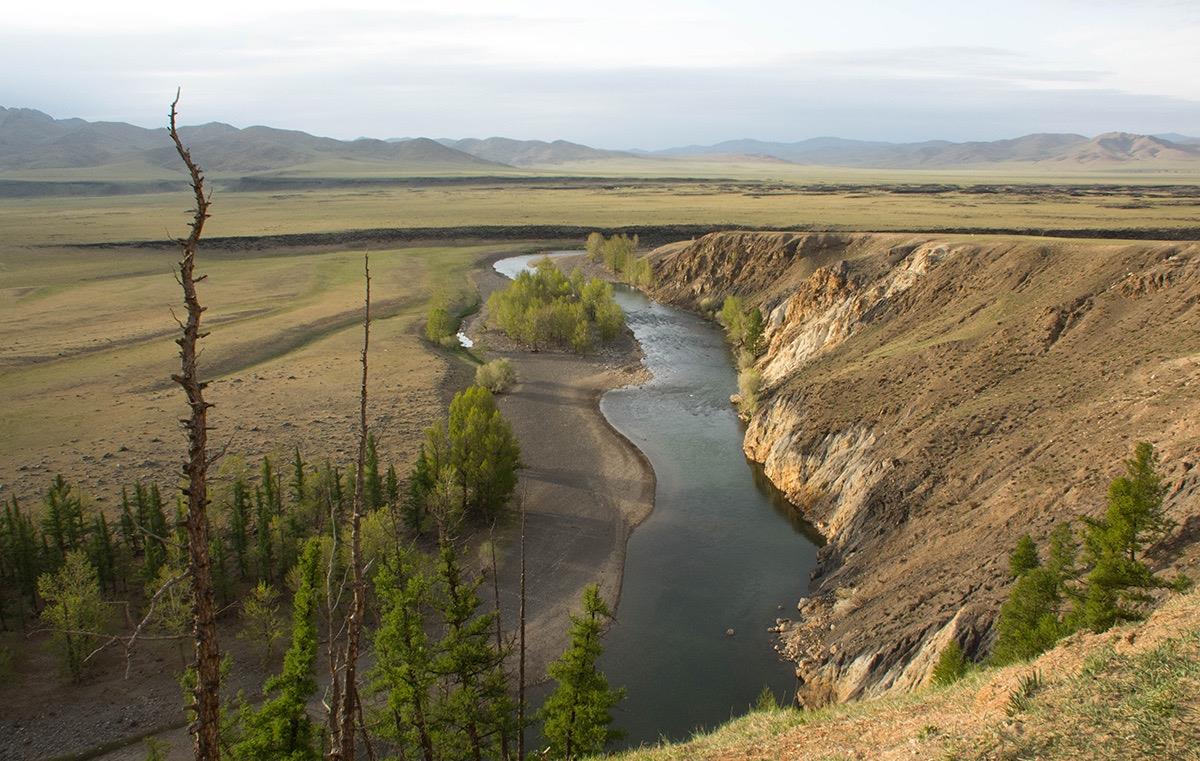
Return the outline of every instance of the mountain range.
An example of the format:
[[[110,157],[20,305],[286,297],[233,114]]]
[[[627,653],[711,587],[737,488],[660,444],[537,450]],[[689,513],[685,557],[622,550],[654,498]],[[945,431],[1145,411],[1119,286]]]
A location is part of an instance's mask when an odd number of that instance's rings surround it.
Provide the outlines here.
[[[197,155],[205,155],[204,168],[223,174],[249,174],[292,170],[307,166],[368,166],[381,170],[450,171],[485,174],[532,167],[551,168],[561,164],[610,160],[764,160],[803,165],[901,169],[967,167],[1010,163],[1078,167],[1134,163],[1151,165],[1200,161],[1200,139],[1178,134],[1146,135],[1116,132],[1091,137],[1075,134],[1033,134],[1007,140],[966,142],[934,141],[899,143],[820,137],[794,142],[773,142],[745,139],[651,151],[599,149],[566,141],[517,140],[503,137],[455,139],[410,138],[338,140],[296,131],[260,126],[240,128],[216,122],[180,128],[181,136]],[[76,169],[134,162],[168,170],[176,169],[177,159],[164,130],[144,128],[121,122],[91,122],[75,118],[59,120],[34,109],[0,107],[0,171]]]

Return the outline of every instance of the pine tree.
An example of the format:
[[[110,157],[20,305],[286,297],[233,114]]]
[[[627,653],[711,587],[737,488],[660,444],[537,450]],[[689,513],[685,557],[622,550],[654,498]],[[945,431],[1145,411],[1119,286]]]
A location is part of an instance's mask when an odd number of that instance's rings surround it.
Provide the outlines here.
[[[258,572],[258,578],[268,582],[272,580],[273,560],[270,505],[268,499],[264,497],[263,490],[259,487],[255,492],[255,533],[257,553],[256,557]]]
[[[400,501],[400,490],[397,472],[393,464],[389,464],[385,480],[385,496],[388,506],[394,511],[398,508]]]
[[[1150,444],[1142,442],[1135,447],[1134,457],[1126,462],[1126,474],[1115,479],[1110,485],[1106,512],[1102,519],[1085,519],[1084,556],[1091,568],[1085,580],[1085,587],[1077,616],[1078,623],[1095,632],[1103,632],[1118,622],[1140,620],[1143,616],[1140,608],[1151,599],[1150,590],[1169,585],[1154,574],[1142,559],[1146,548],[1166,534],[1171,527],[1163,512],[1164,489],[1157,471],[1157,456]]]
[[[306,708],[308,702],[317,690],[315,667],[318,647],[316,617],[318,598],[320,547],[317,540],[310,539],[304,546],[299,561],[299,582],[293,597],[293,615],[291,643],[285,656],[281,673],[268,680],[264,686],[265,702],[257,709],[243,708],[240,720],[240,736],[232,748],[232,756],[239,761],[318,761],[321,757],[319,728],[308,715]]]
[[[479,613],[478,581],[472,583],[465,580],[452,541],[442,543],[438,568],[438,579],[441,587],[438,606],[447,630],[438,648],[437,670],[447,678],[444,696],[436,708],[435,740],[439,758],[470,758],[474,761],[499,757],[499,738],[513,733],[513,707],[503,669],[504,654],[496,651],[492,644],[493,618],[496,613]]]
[[[144,542],[144,557],[143,574],[145,579],[150,580],[157,578],[159,570],[166,561],[167,553],[166,545],[168,529],[161,496],[157,484],[151,484],[149,490],[145,490],[139,482],[135,487],[135,496],[139,509],[139,524],[146,534]]]
[[[127,488],[122,486],[122,500],[120,521],[119,525],[123,544],[131,557],[139,551],[142,543],[136,522],[131,511]]]
[[[592,584],[584,590],[582,615],[571,615],[570,644],[565,652],[548,669],[549,674],[557,683],[554,691],[546,701],[540,713],[543,724],[543,735],[548,743],[549,757],[567,761],[601,752],[609,742],[619,737],[619,732],[611,728],[611,711],[624,696],[624,688],[611,689],[604,674],[598,670],[596,664],[602,652],[601,638],[611,615],[596,586]]]
[[[942,651],[931,675],[931,683],[936,686],[946,686],[956,682],[966,675],[970,664],[957,640],[952,639]]]
[[[1018,541],[1009,561],[1010,575],[1014,578],[1018,578],[1030,570],[1039,566],[1040,561],[1035,543],[1029,534],[1025,534]]]
[[[1070,631],[1070,627],[1059,618],[1059,611],[1062,601],[1062,580],[1054,571],[1039,564],[1035,546],[1031,556],[1029,549],[1034,543],[1027,537],[1023,537],[1010,557],[1010,568],[1021,571],[1008,600],[1002,605],[997,623],[997,640],[990,658],[995,666],[1029,659],[1052,647],[1060,638]]]
[[[248,571],[250,510],[248,494],[244,480],[238,475],[233,484],[232,491],[232,501],[230,517],[230,540],[240,579],[246,580]]]
[[[368,438],[364,475],[364,504],[366,512],[374,511],[384,504],[384,485],[380,475],[378,457],[374,435],[372,434]]]
[[[304,502],[307,498],[305,466],[298,447],[294,447],[294,451],[292,480],[290,486],[291,498],[294,504],[298,504]]]
[[[380,623],[375,635],[376,664],[371,674],[372,689],[377,694],[386,694],[386,710],[378,710],[380,734],[400,749],[403,758],[410,754],[428,761],[436,761],[431,716],[433,703],[432,690],[439,677],[435,669],[436,652],[426,633],[423,610],[431,600],[431,586],[428,576],[416,569],[412,562],[404,556],[391,556],[384,561],[374,579],[374,588],[382,610]]]
[[[92,539],[90,550],[92,561],[97,570],[101,587],[108,585],[114,594],[116,593],[116,555],[109,526],[107,520],[102,511],[99,511],[93,522]]]

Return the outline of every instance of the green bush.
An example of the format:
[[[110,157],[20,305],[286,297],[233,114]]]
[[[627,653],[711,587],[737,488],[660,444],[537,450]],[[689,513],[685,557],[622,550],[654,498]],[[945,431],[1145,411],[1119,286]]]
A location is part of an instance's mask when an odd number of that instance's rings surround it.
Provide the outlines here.
[[[501,358],[482,364],[476,369],[475,384],[486,388],[494,394],[499,394],[508,391],[516,382],[516,374],[509,359]]]
[[[454,338],[457,327],[456,321],[450,314],[444,303],[438,301],[432,305],[427,317],[425,332],[426,338],[433,343],[440,343],[444,345],[443,340],[448,337]]]
[[[969,669],[969,662],[957,640],[952,640],[942,651],[932,673],[932,684],[936,686],[945,686],[955,683],[964,677]]]
[[[535,350],[544,346],[568,347],[579,353],[587,352],[598,338],[600,342],[608,342],[619,336],[625,326],[624,313],[614,299],[611,285],[594,278],[587,281],[577,271],[568,278],[548,260],[542,260],[533,272],[521,272],[508,287],[492,294],[488,301],[489,321],[511,338],[532,346]]]
[[[738,372],[738,383],[740,399],[739,404],[739,410],[747,417],[753,416],[757,412],[762,381],[758,369],[751,367]]]

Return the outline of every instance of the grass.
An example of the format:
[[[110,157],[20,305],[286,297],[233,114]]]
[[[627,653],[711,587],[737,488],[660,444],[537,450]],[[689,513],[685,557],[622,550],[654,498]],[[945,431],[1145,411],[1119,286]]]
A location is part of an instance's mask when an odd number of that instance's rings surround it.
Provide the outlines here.
[[[628,751],[615,756],[622,761],[679,761],[697,759],[857,758],[1038,759],[1196,759],[1200,743],[1200,599],[1195,594],[1174,597],[1144,625],[1125,627],[1103,635],[1082,635],[1071,638],[1032,663],[975,670],[953,685],[807,711],[787,708],[752,712],[709,732],[701,732],[688,741]]]
[[[28,504],[56,472],[78,479],[89,493],[110,501],[134,478],[154,478],[168,485],[173,477],[181,399],[167,377],[177,363],[171,314],[180,298],[171,273],[171,252],[0,249],[0,409],[0,483]],[[214,440],[220,445],[236,431],[231,450],[253,456],[299,444],[310,457],[336,456],[350,441],[362,295],[362,252],[269,251],[201,257],[201,270],[210,277],[201,287],[210,335],[201,359],[206,375],[213,378]],[[399,464],[440,409],[439,388],[450,356],[429,351],[418,336],[431,294],[440,293],[466,304],[472,296],[465,274],[484,255],[522,247],[509,246],[416,246],[371,252],[373,307],[372,395],[384,454]]]
[[[216,192],[208,236],[232,236],[328,232],[368,228],[549,224],[612,227],[630,225],[691,224],[862,230],[900,230],[966,228],[1043,229],[1194,228],[1199,200],[1149,188],[1082,194],[1065,189],[1019,188],[993,193],[969,193],[954,189],[934,194],[896,193],[883,188],[850,191],[841,189],[813,190],[785,186],[767,193],[760,184],[732,182],[615,182],[608,184],[550,181],[544,184],[506,184],[500,180],[462,185],[430,185],[281,190],[276,192]],[[0,199],[0,238],[7,245],[48,245],[103,241],[162,240],[185,229],[189,199],[185,192],[99,197]]]

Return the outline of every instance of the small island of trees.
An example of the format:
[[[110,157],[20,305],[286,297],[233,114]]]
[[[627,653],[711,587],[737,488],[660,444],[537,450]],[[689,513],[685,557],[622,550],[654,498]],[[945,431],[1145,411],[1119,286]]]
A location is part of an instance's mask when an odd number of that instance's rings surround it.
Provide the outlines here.
[[[577,269],[568,277],[549,260],[538,262],[535,271],[522,271],[507,288],[494,292],[487,301],[489,323],[513,339],[528,345],[536,351],[544,347],[562,347],[581,354],[588,352],[598,343],[607,343],[619,336],[625,327],[625,314],[614,299],[612,286],[597,278],[586,279]]]

